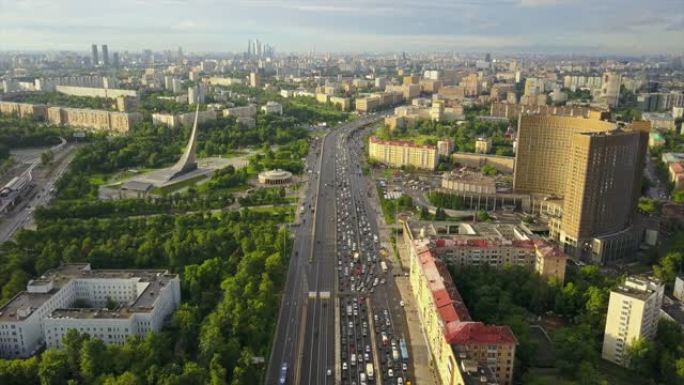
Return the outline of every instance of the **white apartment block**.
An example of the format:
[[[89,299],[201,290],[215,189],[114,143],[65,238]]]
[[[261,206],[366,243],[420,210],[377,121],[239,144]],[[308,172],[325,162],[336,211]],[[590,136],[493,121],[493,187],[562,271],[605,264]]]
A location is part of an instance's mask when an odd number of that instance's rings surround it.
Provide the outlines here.
[[[95,88],[114,88],[118,87],[119,83],[116,79],[98,75],[86,75],[82,76],[71,76],[47,78],[39,78],[35,79],[35,87],[36,91],[55,92],[57,86],[69,86]]]
[[[63,336],[70,328],[101,339],[106,343],[123,343],[127,336],[144,335],[150,331],[159,331],[170,315],[180,303],[180,283],[178,275],[161,270],[91,270],[90,264],[66,264],[28,283],[27,291],[21,292],[0,308],[0,358],[28,357],[44,347],[59,347]],[[107,308],[108,304],[116,303],[114,307]]]
[[[282,115],[283,111],[283,106],[279,103],[272,101],[268,101],[265,105],[261,107],[261,110],[266,114],[275,114]]]
[[[633,276],[626,279],[624,284],[611,291],[606,322],[602,353],[602,358],[625,367],[629,366],[627,350],[638,338],[652,339],[655,335],[664,294],[664,286],[658,279],[651,277],[639,277]]]

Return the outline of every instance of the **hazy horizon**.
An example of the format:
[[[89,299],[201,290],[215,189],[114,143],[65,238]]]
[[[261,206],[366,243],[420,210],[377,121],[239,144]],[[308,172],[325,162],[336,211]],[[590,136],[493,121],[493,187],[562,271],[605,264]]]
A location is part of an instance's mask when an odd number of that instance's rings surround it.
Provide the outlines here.
[[[0,51],[72,50],[87,53],[91,43],[108,44],[111,52],[142,49],[165,50],[182,46],[188,52],[244,52],[249,38],[257,38],[275,47],[277,52],[437,52],[523,52],[545,54],[632,55],[683,54],[684,12],[675,12],[682,3],[677,0],[627,1],[609,0],[594,2],[586,0],[437,0],[423,5],[403,0],[395,1],[374,0],[324,1],[297,0],[289,2],[262,0],[245,1],[187,0],[125,0],[109,3],[69,0],[63,1],[28,0],[0,3]]]

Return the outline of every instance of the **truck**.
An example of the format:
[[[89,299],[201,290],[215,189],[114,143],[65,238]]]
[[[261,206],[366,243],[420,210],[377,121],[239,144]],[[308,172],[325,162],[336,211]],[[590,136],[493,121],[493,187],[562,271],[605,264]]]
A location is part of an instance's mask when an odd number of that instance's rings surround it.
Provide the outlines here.
[[[383,273],[386,273],[388,271],[388,267],[385,261],[381,261],[381,267],[383,271]]]
[[[346,309],[347,313],[347,316],[352,316],[352,307],[351,305],[347,305]]]
[[[393,361],[398,362],[400,360],[400,356],[399,352],[396,347],[393,347],[392,350],[392,357]]]
[[[369,362],[369,363],[366,364],[366,374],[368,378],[369,381],[373,381],[374,377],[374,369],[373,364]]]

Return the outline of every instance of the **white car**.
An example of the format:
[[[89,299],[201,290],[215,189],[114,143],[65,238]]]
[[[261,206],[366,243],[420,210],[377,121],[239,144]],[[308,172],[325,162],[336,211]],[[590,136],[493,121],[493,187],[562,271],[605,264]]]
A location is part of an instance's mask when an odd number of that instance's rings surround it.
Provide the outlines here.
[[[342,363],[342,370],[347,370],[348,368],[347,362],[346,361]]]
[[[393,377],[393,373],[394,374],[392,369],[390,369],[392,368],[388,369],[388,377],[391,377],[389,378]]]

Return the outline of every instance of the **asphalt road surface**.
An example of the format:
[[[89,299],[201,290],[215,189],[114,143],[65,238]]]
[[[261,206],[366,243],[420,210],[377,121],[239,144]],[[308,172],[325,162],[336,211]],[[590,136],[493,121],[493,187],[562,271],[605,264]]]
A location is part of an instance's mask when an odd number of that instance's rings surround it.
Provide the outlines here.
[[[336,197],[338,193],[336,167],[337,147],[341,136],[379,119],[376,115],[343,125],[331,132],[311,150],[307,163],[312,170],[309,185],[301,205],[299,223],[295,231],[295,239],[279,314],[276,332],[266,377],[266,385],[281,384],[281,375],[285,373],[285,384],[323,385],[335,384],[340,375],[336,364],[339,360],[336,338],[336,314],[338,314],[336,237],[337,233],[337,216]]]

